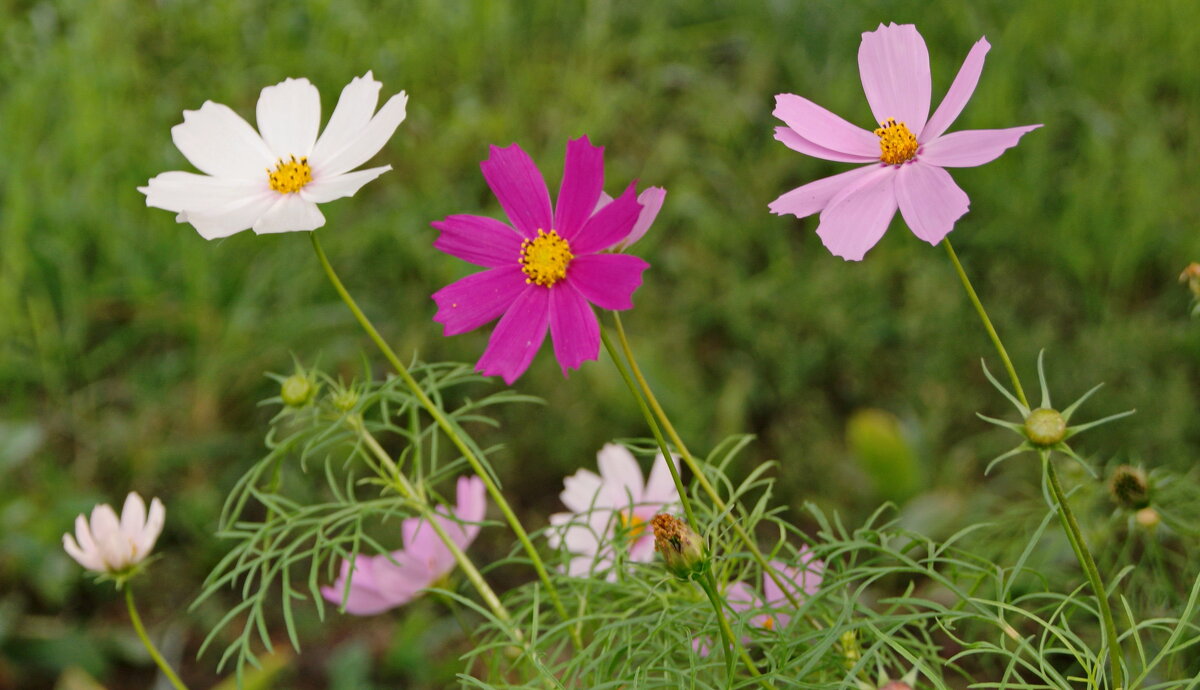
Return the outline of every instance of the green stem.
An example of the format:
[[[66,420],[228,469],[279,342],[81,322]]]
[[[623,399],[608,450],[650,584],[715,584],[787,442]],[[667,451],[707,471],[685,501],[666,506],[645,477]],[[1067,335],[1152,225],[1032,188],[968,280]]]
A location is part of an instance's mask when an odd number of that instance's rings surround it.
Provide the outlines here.
[[[563,621],[570,619],[556,589],[552,584],[543,561],[518,518],[503,495],[489,472],[439,408],[427,395],[361,309],[340,280],[320,244],[316,232],[311,232],[311,241],[318,258],[329,280],[360,325],[379,349],[419,402],[429,413],[484,483],[490,496],[502,512],[507,522],[526,552],[556,611]],[[577,628],[570,627],[571,641],[577,651],[583,648],[583,644]]]
[[[1029,404],[1014,367],[994,327],[961,264],[952,246],[947,236],[942,242],[963,285],[1004,365],[1007,371],[1018,398],[1028,410]]]
[[[731,527],[762,569],[776,584],[792,606],[799,608],[801,603],[770,564],[755,542],[744,528],[708,479],[699,463],[691,454],[658,402],[635,360],[618,313],[613,311],[614,322],[618,338],[631,371],[639,387],[634,388],[627,374],[623,374],[635,397],[641,403],[643,395],[673,444],[716,509],[725,516]],[[613,357],[619,369],[624,368],[617,357]],[[681,495],[687,493],[681,489]]]
[[[139,638],[161,671],[176,690],[187,690],[187,686],[182,682],[148,637],[133,599],[132,588],[127,582],[124,588],[127,607],[132,624]]]
[[[1110,655],[1112,683],[1113,690],[1122,690],[1124,659],[1106,589],[1078,523],[1067,501],[1051,459],[1047,457],[1043,463],[1052,495],[1057,506],[1060,521],[1081,566],[1097,599],[1104,635],[1111,650]],[[947,237],[943,243],[961,281],[1010,377],[1017,397],[1028,411],[1030,406],[1011,360],[981,301],[974,289]]]
[[[726,659],[728,679],[728,684],[732,686],[734,662],[735,656],[740,658],[750,672],[758,681],[761,686],[770,690],[775,690],[775,686],[767,679],[763,677],[753,660],[746,651],[734,633],[724,613],[723,603],[718,594],[716,582],[711,570],[707,570],[703,579],[699,583],[711,602],[717,615],[720,633],[724,641],[724,647],[723,651]]]

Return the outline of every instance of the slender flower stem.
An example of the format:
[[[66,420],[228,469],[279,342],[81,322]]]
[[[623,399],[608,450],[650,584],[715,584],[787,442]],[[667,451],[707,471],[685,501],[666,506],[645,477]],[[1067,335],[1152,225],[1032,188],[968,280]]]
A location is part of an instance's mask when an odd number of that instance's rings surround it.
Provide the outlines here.
[[[187,690],[187,686],[184,684],[148,637],[133,599],[132,588],[127,582],[124,588],[127,607],[131,621],[136,633],[158,667],[175,689],[179,690]]]
[[[634,388],[627,373],[623,375],[633,394],[641,404],[643,395],[677,450],[716,509],[724,515],[736,534],[766,574],[776,583],[791,605],[797,608],[801,605],[800,601],[770,564],[756,543],[741,524],[708,479],[699,463],[691,454],[658,402],[635,360],[618,313],[613,311],[614,322],[618,338],[632,374],[637,381],[638,388]],[[613,355],[613,360],[623,372],[623,366],[617,357]],[[687,493],[680,488],[681,496]]]
[[[1097,599],[1104,636],[1110,648],[1112,687],[1116,690],[1122,690],[1124,658],[1106,588],[1077,521],[1068,503],[1052,461],[1049,457],[1045,457],[1043,464],[1052,495],[1057,505],[1060,521],[1081,566]],[[947,237],[943,243],[957,273],[1008,373],[1017,396],[1027,410],[1030,406],[1015,369],[999,337]]]
[[[526,552],[559,617],[565,621],[570,619],[556,589],[552,584],[545,565],[517,516],[504,497],[490,473],[436,404],[427,395],[361,309],[340,280],[322,248],[316,232],[311,232],[311,241],[318,258],[329,280],[360,325],[379,349],[413,394],[451,441],[484,483],[490,496],[502,512],[507,522]],[[571,638],[576,651],[584,647],[577,628],[571,627]]]
[[[775,686],[767,679],[763,677],[753,660],[746,651],[734,633],[724,613],[722,601],[717,592],[717,585],[710,569],[699,583],[717,612],[720,633],[724,641],[724,653],[726,658],[729,680],[732,684],[734,660],[735,655],[741,659],[750,672],[758,681],[761,686],[769,690],[775,690]]]

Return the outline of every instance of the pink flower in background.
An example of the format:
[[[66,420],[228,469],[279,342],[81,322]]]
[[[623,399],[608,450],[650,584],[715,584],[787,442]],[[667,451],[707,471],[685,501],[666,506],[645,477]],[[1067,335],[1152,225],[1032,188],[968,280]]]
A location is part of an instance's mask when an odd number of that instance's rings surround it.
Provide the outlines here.
[[[384,166],[350,172],[374,156],[382,148],[405,117],[407,97],[403,91],[393,96],[375,113],[381,85],[369,71],[346,86],[324,131],[318,138],[321,116],[319,91],[306,79],[289,79],[262,90],[257,105],[258,132],[227,106],[208,101],[197,111],[184,111],[184,122],[172,128],[172,138],[180,151],[203,175],[180,171],[163,172],[138,190],[146,195],[146,205],[177,212],[176,221],[191,223],[205,239],[222,238],[252,227],[256,234],[315,230],[326,222],[317,204],[355,194],[361,187],[392,167]]]
[[[119,519],[110,505],[101,503],[93,508],[89,522],[82,514],[76,518],[74,537],[68,533],[63,535],[63,546],[67,553],[83,567],[98,573],[118,574],[128,570],[146,558],[152,550],[163,527],[165,519],[165,508],[159,499],[153,498],[148,515],[144,500],[135,492],[129,492]]]
[[[553,214],[545,181],[529,156],[515,144],[507,148],[491,147],[489,158],[481,163],[482,173],[507,215],[512,225],[487,217],[455,214],[432,224],[440,233],[434,248],[488,269],[457,281],[433,294],[438,310],[433,320],[443,324],[446,337],[463,333],[500,319],[476,368],[486,375],[500,375],[509,385],[525,372],[549,331],[563,373],[599,356],[599,325],[591,304],[616,311],[632,308],[631,294],[639,287],[648,262],[633,256],[601,252],[629,239],[642,212],[632,184],[617,199],[597,210],[603,184],[603,148],[592,146],[586,136],[568,142],[562,182]]]
[[[941,104],[930,118],[931,80],[927,47],[914,26],[891,24],[863,34],[858,57],[863,89],[879,127],[872,132],[858,127],[802,97],[791,94],[778,94],[774,114],[788,126],[776,128],[776,139],[800,153],[832,161],[868,164],[861,167],[810,183],[781,196],[769,205],[771,212],[802,217],[821,212],[817,233],[830,252],[847,260],[859,260],[881,238],[898,208],[916,237],[937,245],[968,210],[970,200],[943,168],[975,166],[992,161],[1040,124],[996,130],[970,130],[944,134],[973,94],[990,44],[983,37],[973,46]]]
[[[553,549],[563,544],[573,555],[566,572],[576,576],[606,572],[611,581],[617,575],[612,569],[618,548],[628,548],[628,561],[649,562],[654,558],[654,536],[649,524],[656,514],[678,506],[679,496],[663,456],[656,455],[648,480],[643,481],[643,474],[635,458],[624,446],[607,443],[596,456],[600,474],[583,469],[566,478],[560,498],[569,511],[550,515],[551,528],[546,535]]]
[[[408,518],[402,521],[401,529],[404,548],[388,555],[358,556],[351,571],[351,562],[343,560],[339,577],[332,586],[321,587],[321,594],[336,605],[344,602],[346,612],[356,615],[372,615],[407,603],[453,570],[456,564],[452,554],[430,525],[420,518]],[[459,548],[464,549],[477,537],[486,507],[485,489],[481,479],[475,476],[458,478],[456,504],[453,512],[456,519],[448,518],[445,507],[439,507],[437,518]],[[346,580],[350,578],[350,591],[346,594]]]

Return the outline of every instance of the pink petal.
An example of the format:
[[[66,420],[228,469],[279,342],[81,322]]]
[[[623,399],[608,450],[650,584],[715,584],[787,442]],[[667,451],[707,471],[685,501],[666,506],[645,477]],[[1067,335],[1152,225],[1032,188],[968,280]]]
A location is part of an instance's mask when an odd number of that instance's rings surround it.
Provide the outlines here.
[[[184,122],[172,127],[172,137],[178,149],[199,170],[213,176],[237,179],[266,180],[268,170],[273,168],[277,158],[256,131],[243,119],[227,106],[208,101],[197,111],[183,111]]]
[[[918,141],[924,142],[936,139],[952,124],[961,112],[976,88],[990,44],[982,37],[972,48],[942,101],[922,131],[918,133]]]
[[[629,235],[638,219],[642,208],[636,197],[635,186],[632,182],[620,196],[591,215],[583,227],[570,242],[570,250],[576,257],[608,249]]]
[[[609,443],[604,445],[597,455],[597,462],[603,481],[602,493],[596,504],[620,510],[641,502],[644,491],[644,481],[641,469],[630,451],[618,444]]]
[[[759,604],[757,595],[751,587],[742,582],[736,582],[731,584],[726,592],[725,598],[730,607],[735,611],[740,612],[745,612],[755,608],[759,608]]]
[[[578,369],[584,361],[597,359],[599,347],[599,326],[596,316],[589,303],[569,282],[565,282],[550,289],[550,330],[556,358],[565,377],[570,369]]]
[[[334,175],[328,175],[323,171],[313,169],[314,180],[306,185],[299,191],[299,195],[306,200],[316,203],[324,203],[335,199],[352,196],[363,186],[393,168],[389,165]]]
[[[643,237],[655,220],[665,200],[666,190],[658,187],[648,187],[638,197],[638,202],[642,205],[642,209],[634,226],[630,232],[620,243],[620,248],[625,249]],[[613,199],[609,198],[606,202],[603,198],[600,203],[609,204]]]
[[[468,524],[459,525],[458,533],[463,537],[455,542],[464,550],[476,537],[480,529],[479,523],[483,520],[486,509],[486,499],[485,486],[482,480],[476,476],[458,478],[456,485],[456,503],[454,514],[461,521]]]
[[[656,505],[660,510],[671,505],[679,503],[679,494],[666,461],[660,451],[655,457],[642,499],[643,503]],[[678,463],[673,457],[670,462],[678,469]]]
[[[1042,126],[1038,124],[1034,125],[1002,129],[960,131],[945,135],[922,145],[918,155],[919,160],[930,165],[941,167],[973,167],[987,163],[997,158],[1006,150],[1016,145],[1023,135]]]
[[[878,242],[886,230],[897,208],[894,187],[895,168],[891,166],[879,167],[870,175],[863,176],[856,186],[845,189],[832,199],[821,215],[817,233],[831,253],[847,260],[861,260],[865,253]]]
[[[510,385],[528,368],[545,338],[550,319],[549,300],[549,288],[531,284],[515,300],[501,319],[489,340],[488,346],[475,367],[486,376],[499,375]]]
[[[564,478],[564,488],[560,495],[560,499],[567,508],[575,513],[585,513],[593,507],[593,503],[603,484],[599,476],[587,469],[580,469],[574,474]]]
[[[452,215],[441,221],[435,221],[431,225],[441,233],[433,244],[434,248],[474,264],[489,267],[513,266],[517,264],[521,256],[521,236],[511,227],[493,218],[471,215]]]
[[[968,211],[969,199],[944,169],[917,161],[900,167],[895,182],[895,196],[904,219],[917,237],[933,245],[939,243],[953,228],[956,220]]]
[[[881,168],[882,164],[864,166],[811,182],[784,194],[769,204],[769,209],[777,215],[792,214],[800,218],[822,211],[837,194],[858,184],[865,176]]]
[[[485,179],[516,229],[528,238],[535,238],[539,229],[547,231],[552,230],[550,200],[544,179],[530,157],[516,143],[506,148],[491,146],[489,158],[480,164]]]
[[[881,25],[876,31],[863,33],[858,56],[860,75],[867,99],[877,122],[882,125],[889,117],[905,124],[913,134],[923,131],[928,117],[931,98],[931,78],[928,52],[924,40],[913,25]]]
[[[789,127],[782,126],[775,128],[775,139],[783,143],[791,149],[806,155],[823,159],[841,162],[866,163],[880,160],[880,153],[877,137],[874,155],[843,153],[817,145],[799,135]]]
[[[296,158],[309,157],[317,137],[320,124],[320,99],[318,90],[306,78],[290,79],[262,89],[256,111],[258,126],[264,140],[277,158],[286,159],[293,154]]]
[[[433,294],[432,298],[439,307],[433,320],[444,325],[444,336],[453,336],[473,330],[500,317],[528,287],[525,276],[516,265],[505,267],[495,268],[470,275],[445,287]]]
[[[152,499],[146,524],[137,540],[139,551],[143,556],[152,550],[162,530],[165,520],[165,509],[162,503],[158,498]]]
[[[852,162],[865,162],[879,159],[880,153],[879,138],[871,132],[850,123],[824,108],[802,97],[792,94],[778,94],[773,115],[783,121],[797,136],[819,148],[801,152],[823,158],[829,157],[821,154],[823,149],[836,153],[840,157],[828,159]]]
[[[642,283],[642,273],[650,266],[647,262],[636,256],[621,254],[590,254],[577,257],[571,261],[566,278],[567,282],[577,290],[590,302],[603,309],[616,310],[625,310],[633,307],[632,295]]]
[[[587,136],[569,141],[567,145],[563,176],[556,204],[554,229],[569,242],[577,235],[593,212],[603,188],[604,148],[591,145]]]
[[[146,508],[144,500],[135,492],[129,492],[123,506],[120,521],[120,530],[127,537],[136,539],[142,531],[146,523]]]

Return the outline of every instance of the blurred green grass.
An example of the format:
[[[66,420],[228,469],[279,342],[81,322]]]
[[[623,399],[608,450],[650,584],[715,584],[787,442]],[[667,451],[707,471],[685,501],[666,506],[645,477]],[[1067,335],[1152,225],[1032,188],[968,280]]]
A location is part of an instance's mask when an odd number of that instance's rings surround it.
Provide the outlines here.
[[[102,679],[130,661],[107,641],[121,625],[121,606],[107,589],[88,584],[57,545],[75,514],[132,489],[167,500],[169,521],[156,574],[177,586],[147,595],[149,613],[165,618],[189,597],[223,548],[210,537],[224,490],[260,450],[267,414],[255,402],[275,392],[262,372],[289,370],[292,355],[353,376],[368,345],[323,279],[305,237],[241,235],[211,244],[144,201],[134,188],[164,169],[190,169],[169,138],[182,113],[211,98],[250,118],[260,88],[289,76],[306,76],[321,89],[326,117],[344,83],[371,68],[387,93],[409,91],[409,117],[377,160],[395,168],[353,199],[327,204],[323,243],[348,284],[399,351],[430,359],[476,360],[489,331],[444,340],[428,294],[471,269],[431,249],[431,221],[452,213],[500,213],[477,169],[490,144],[521,143],[556,187],[565,139],[586,133],[605,148],[610,193],[632,178],[670,190],[654,230],[635,249],[654,265],[625,320],[643,365],[686,438],[700,450],[739,430],[759,434],[748,461],[778,459],[779,499],[797,506],[805,499],[858,516],[881,501],[845,442],[846,421],[857,411],[876,407],[896,415],[933,491],[952,494],[958,505],[992,505],[1036,488],[1034,464],[1017,459],[986,481],[981,468],[1010,441],[976,420],[973,413],[1006,414],[1006,406],[984,381],[977,360],[993,357],[942,251],[917,241],[899,221],[860,265],[830,257],[814,235],[816,221],[771,216],[765,205],[787,189],[847,167],[801,157],[771,139],[773,95],[801,93],[862,126],[870,122],[857,74],[858,35],[885,21],[915,22],[929,43],[937,103],[972,43],[985,34],[993,46],[978,90],[953,129],[1046,124],[993,164],[953,173],[973,202],[952,238],[1029,386],[1038,349],[1046,348],[1051,387],[1068,401],[1101,380],[1109,386],[1080,413],[1090,418],[1134,407],[1139,415],[1081,438],[1083,452],[1187,472],[1199,454],[1200,331],[1175,276],[1200,254],[1200,160],[1200,52],[1200,5],[1190,2],[763,3],[477,2],[90,2],[5,2],[0,31],[0,515],[0,684],[39,684],[66,664],[55,654],[14,653],[32,640],[73,640],[96,653],[82,664]],[[544,408],[514,407],[485,440],[508,445],[494,460],[515,503],[535,528],[555,509],[563,475],[590,463],[603,441],[645,434],[638,414],[608,362],[589,363],[565,382],[545,351],[517,386],[550,401]],[[415,672],[426,656],[387,671],[433,688],[445,681]],[[351,620],[311,632],[330,643],[349,637]],[[478,547],[482,561],[508,547],[498,532]],[[375,621],[374,651],[386,650],[390,625]],[[188,659],[190,673],[204,679],[215,661]],[[356,667],[349,647],[332,668]]]

